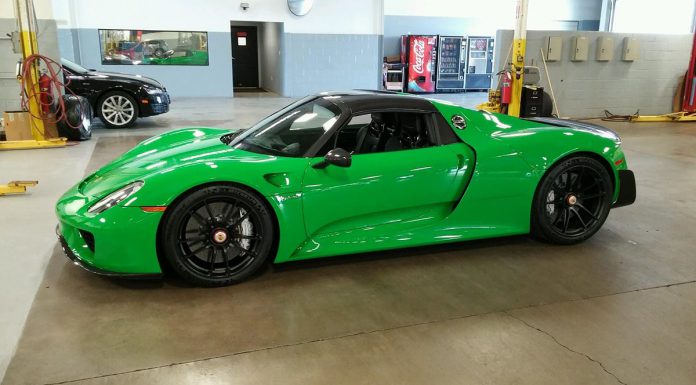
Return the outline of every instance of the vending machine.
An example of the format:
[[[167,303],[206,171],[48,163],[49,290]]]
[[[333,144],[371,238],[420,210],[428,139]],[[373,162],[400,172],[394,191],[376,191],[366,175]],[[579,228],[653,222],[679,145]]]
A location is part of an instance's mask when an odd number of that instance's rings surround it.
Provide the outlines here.
[[[466,90],[486,90],[490,89],[492,76],[493,65],[494,39],[491,37],[468,37],[468,66],[466,78]]]
[[[407,92],[418,93],[434,93],[436,90],[436,72],[438,35],[410,35],[408,38],[407,70],[406,79],[407,83],[406,88]]]
[[[440,36],[439,40],[438,49],[436,89],[439,92],[464,92],[467,72],[467,66],[468,50],[467,52],[468,41],[467,37],[461,36]]]

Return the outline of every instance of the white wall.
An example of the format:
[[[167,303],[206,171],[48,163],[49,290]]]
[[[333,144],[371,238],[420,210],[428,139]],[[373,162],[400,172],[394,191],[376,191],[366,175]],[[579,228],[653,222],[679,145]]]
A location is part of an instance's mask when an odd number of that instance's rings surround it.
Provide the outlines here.
[[[669,113],[672,109],[672,102],[680,77],[687,71],[693,34],[668,35],[664,34],[624,34],[604,32],[528,31],[527,44],[526,63],[539,66],[541,73],[540,85],[544,86],[546,92],[550,91],[541,56],[540,49],[545,45],[547,36],[560,36],[563,41],[561,60],[548,63],[548,72],[558,104],[561,116],[580,117],[595,117],[602,116],[605,109],[615,114],[626,115],[635,113],[638,109],[642,115],[651,115]],[[511,46],[513,35],[512,30],[500,30],[497,34],[494,72],[503,68],[507,49]],[[571,38],[578,35],[587,37],[589,44],[588,61],[570,62]],[[612,37],[615,43],[613,60],[606,62],[596,61],[596,43],[598,37]],[[621,54],[624,37],[633,37],[639,39],[640,49],[639,58],[632,62],[621,61]]]
[[[480,19],[482,24],[486,24],[490,30],[514,27],[517,0],[489,0],[481,1],[445,0],[384,0],[384,16],[412,16],[447,17],[473,19]],[[599,20],[601,11],[602,0],[529,0],[528,29],[539,29],[546,28],[550,21],[567,20]]]
[[[213,32],[229,32],[229,20],[252,21],[284,22],[286,33],[344,34],[381,34],[382,26],[381,0],[317,0],[310,13],[303,17],[295,16],[289,11],[286,0],[244,0],[250,4],[248,11],[243,11],[239,6],[240,1],[218,0],[203,0],[205,5],[189,0],[132,0],[110,1],[80,0],[54,0],[59,27],[67,28],[121,29],[126,28],[175,30],[197,30]]]
[[[37,16],[40,19],[50,19],[54,17],[54,14],[52,5],[53,1],[60,1],[58,0],[34,0],[34,3]],[[15,18],[14,7],[14,0],[0,0],[0,18]]]
[[[240,8],[238,0],[203,0],[196,3],[189,0],[131,0],[109,1],[83,0],[52,0],[59,30],[61,49],[64,55],[87,67],[101,70],[140,74],[158,79],[165,84],[173,97],[192,97],[205,96],[232,97],[232,71],[230,35],[230,22],[278,23],[283,25],[282,42],[288,42],[281,50],[281,55],[266,55],[265,59],[274,58],[273,62],[263,63],[259,69],[280,69],[270,82],[270,75],[264,79],[266,87],[289,96],[297,96],[333,88],[332,85],[348,88],[375,88],[379,85],[380,57],[380,36],[382,32],[382,0],[317,0],[308,15],[301,17],[293,15],[288,8],[286,0],[244,0],[251,5],[246,12]],[[208,32],[210,62],[208,66],[154,66],[102,65],[97,29],[188,30]],[[287,68],[286,64],[300,67]],[[331,71],[340,64],[342,68]]]
[[[643,1],[640,5],[634,0],[617,0],[615,8],[613,32],[632,33],[646,33],[677,34],[690,33],[694,20],[694,0],[663,0],[652,2]]]

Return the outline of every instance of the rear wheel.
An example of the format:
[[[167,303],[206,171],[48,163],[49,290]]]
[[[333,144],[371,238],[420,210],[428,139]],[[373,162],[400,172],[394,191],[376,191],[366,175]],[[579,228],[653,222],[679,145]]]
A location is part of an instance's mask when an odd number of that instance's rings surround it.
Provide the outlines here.
[[[531,224],[532,234],[545,241],[558,244],[572,244],[582,242],[596,233],[605,221],[610,210],[613,188],[610,176],[606,169],[596,160],[588,157],[578,156],[563,161],[551,169],[543,179],[537,190],[532,210],[532,220]]]
[[[206,187],[191,193],[176,204],[166,216],[161,236],[163,252],[174,271],[187,281],[200,286],[223,286],[238,283],[255,273],[266,261],[272,250],[274,235],[274,229],[271,214],[262,199],[241,188],[223,185]]]

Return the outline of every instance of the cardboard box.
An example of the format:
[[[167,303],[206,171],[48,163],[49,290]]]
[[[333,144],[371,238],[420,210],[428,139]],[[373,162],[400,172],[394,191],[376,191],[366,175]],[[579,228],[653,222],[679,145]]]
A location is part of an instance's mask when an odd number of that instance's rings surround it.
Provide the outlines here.
[[[384,61],[388,63],[399,63],[401,60],[401,56],[399,55],[390,55],[384,57]]]
[[[31,132],[31,128],[30,113],[23,111],[8,111],[3,113],[3,117],[5,129],[6,141],[33,140],[34,138]]]
[[[44,120],[44,137],[47,139],[51,139],[58,138],[59,136],[57,128],[56,115],[52,113],[49,113]]]

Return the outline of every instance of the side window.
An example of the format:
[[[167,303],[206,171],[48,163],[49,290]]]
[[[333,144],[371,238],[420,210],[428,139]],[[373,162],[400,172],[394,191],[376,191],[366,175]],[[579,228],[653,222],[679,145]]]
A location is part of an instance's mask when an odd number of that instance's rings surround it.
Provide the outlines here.
[[[377,112],[369,114],[355,115],[346,125],[341,128],[325,146],[320,154],[324,154],[331,149],[340,147],[354,154],[361,154],[381,152],[407,150],[434,146],[436,142],[432,134],[431,125],[432,120],[428,114],[404,112]]]

